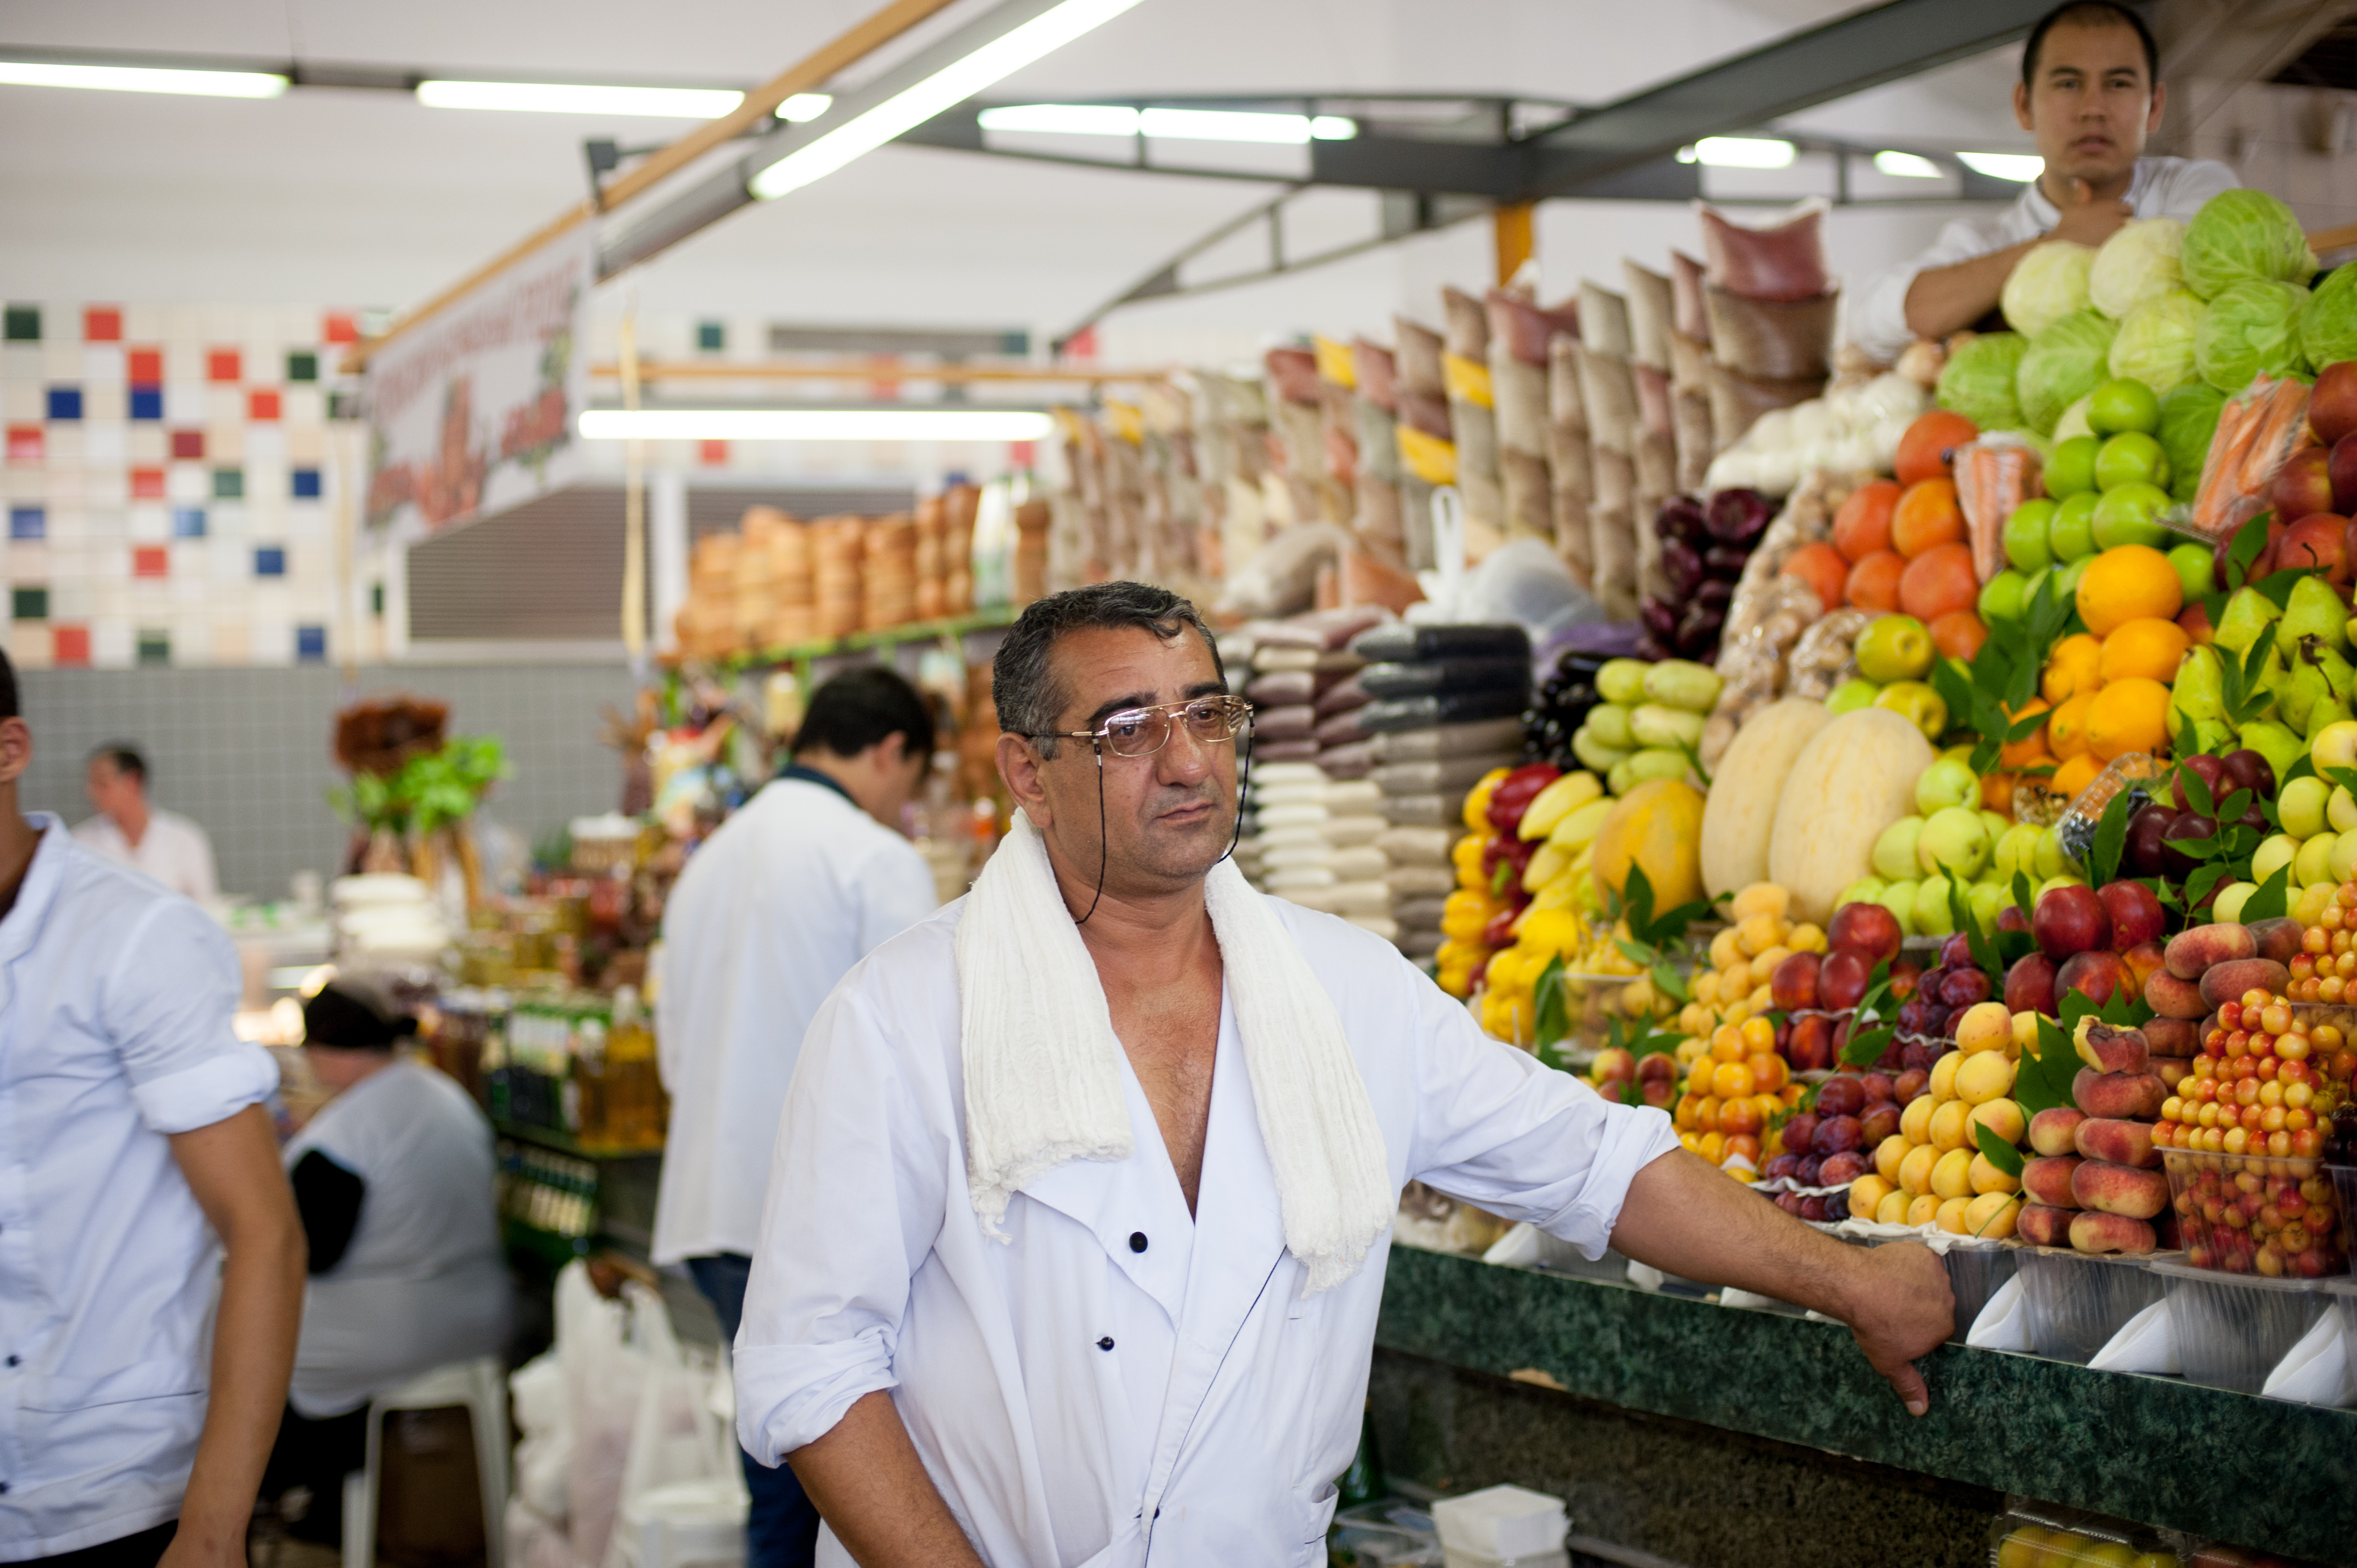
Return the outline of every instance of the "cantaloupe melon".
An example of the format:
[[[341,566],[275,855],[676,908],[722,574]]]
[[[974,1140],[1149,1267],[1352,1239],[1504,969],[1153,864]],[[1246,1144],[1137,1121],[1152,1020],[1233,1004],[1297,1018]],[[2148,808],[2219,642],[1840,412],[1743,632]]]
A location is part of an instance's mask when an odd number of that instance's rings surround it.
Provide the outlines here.
[[[1792,917],[1823,925],[1830,919],[1840,891],[1871,873],[1870,850],[1884,828],[1913,810],[1915,780],[1935,758],[1931,746],[1913,724],[1890,710],[1867,707],[1836,716],[1804,745],[1786,777],[1775,815],[1769,853],[1768,878],[1791,891]]]
[[[1715,768],[1701,826],[1700,869],[1705,891],[1713,898],[1769,879],[1770,843],[1784,781],[1804,746],[1835,717],[1819,702],[1788,697],[1759,710],[1742,727]]]
[[[1631,865],[1641,865],[1653,892],[1652,907],[1656,914],[1702,897],[1697,847],[1704,808],[1704,795],[1682,779],[1660,779],[1639,784],[1615,805],[1599,830],[1593,845],[1592,874],[1599,886],[1622,895]]]

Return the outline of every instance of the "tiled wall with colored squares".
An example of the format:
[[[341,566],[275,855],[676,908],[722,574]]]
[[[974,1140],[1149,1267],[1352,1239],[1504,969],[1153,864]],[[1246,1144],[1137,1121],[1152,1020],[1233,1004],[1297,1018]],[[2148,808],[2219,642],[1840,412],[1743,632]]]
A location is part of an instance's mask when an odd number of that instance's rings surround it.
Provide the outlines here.
[[[0,548],[0,585],[7,587],[5,648],[19,668],[274,664],[324,661],[335,656],[327,422],[353,413],[355,383],[337,368],[339,347],[358,339],[352,313],[307,308],[175,306],[7,301],[0,340],[0,417],[6,456],[0,480],[9,524]]]

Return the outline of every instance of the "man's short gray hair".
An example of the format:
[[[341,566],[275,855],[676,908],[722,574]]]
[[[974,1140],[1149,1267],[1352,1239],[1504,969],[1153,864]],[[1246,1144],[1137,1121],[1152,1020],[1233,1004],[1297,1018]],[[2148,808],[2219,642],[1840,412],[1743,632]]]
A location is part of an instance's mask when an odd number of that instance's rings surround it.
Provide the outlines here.
[[[1222,683],[1226,681],[1214,636],[1190,601],[1164,588],[1133,581],[1114,581],[1052,594],[1028,606],[997,650],[993,665],[993,693],[1001,732],[1032,736],[1043,757],[1055,756],[1056,740],[1035,738],[1053,729],[1068,698],[1052,679],[1049,662],[1052,648],[1065,634],[1084,629],[1145,628],[1168,642],[1191,629],[1201,638]]]

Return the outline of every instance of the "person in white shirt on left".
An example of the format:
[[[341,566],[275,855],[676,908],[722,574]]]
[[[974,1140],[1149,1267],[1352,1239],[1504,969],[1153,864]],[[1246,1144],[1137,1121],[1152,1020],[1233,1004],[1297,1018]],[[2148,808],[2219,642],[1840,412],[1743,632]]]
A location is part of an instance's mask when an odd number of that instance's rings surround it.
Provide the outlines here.
[[[33,753],[9,665],[0,657],[0,1563],[42,1562],[92,1568],[242,1568],[253,1499],[286,1394],[303,1297],[305,1242],[264,1101],[278,1084],[273,1058],[231,1031],[240,972],[227,933],[188,900],[88,852],[52,814],[19,812],[18,782]]]
[[[74,826],[73,837],[101,856],[141,872],[167,888],[204,906],[220,897],[213,852],[205,830],[186,817],[152,806],[146,796],[147,766],[142,754],[129,743],[113,742],[100,747],[90,757],[85,787],[97,814]]]

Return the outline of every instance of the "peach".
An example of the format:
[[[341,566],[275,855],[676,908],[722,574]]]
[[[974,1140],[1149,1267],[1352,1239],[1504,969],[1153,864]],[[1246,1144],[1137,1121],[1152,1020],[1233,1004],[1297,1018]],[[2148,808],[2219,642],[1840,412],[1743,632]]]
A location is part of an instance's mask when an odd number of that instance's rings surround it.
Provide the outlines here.
[[[2072,1173],[2071,1192],[2082,1208],[2145,1221],[2158,1214],[2169,1204],[2168,1178],[2159,1171],[2138,1169],[2088,1158]]]
[[[2149,1120],[2156,1118],[2169,1090],[2158,1077],[2148,1072],[2100,1074],[2084,1067],[2073,1077],[2072,1100],[2091,1116]]]
[[[2028,1133],[2032,1149],[2040,1155],[2059,1156],[2075,1154],[2075,1128],[2087,1118],[2085,1113],[2072,1107],[2061,1106],[2042,1110],[2029,1119]]]
[[[2199,1020],[2157,1017],[2146,1021],[2142,1027],[2150,1051],[2155,1058],[2190,1058],[2198,1054],[2203,1032]]]
[[[2218,923],[2190,929],[2171,939],[2165,949],[2165,963],[2169,972],[2180,979],[2197,982],[2214,964],[2257,956],[2257,942],[2248,929],[2238,924]]]
[[[2090,1019],[2079,1033],[2076,1043],[2080,1058],[2088,1066],[2102,1073],[2136,1073],[2145,1071],[2149,1055],[2146,1036],[2136,1028],[2119,1029]]]
[[[2081,1122],[2075,1132],[2077,1152],[2087,1159],[2147,1170],[2159,1168],[2162,1162],[2159,1149],[2154,1145],[2151,1124],[2134,1121],[2092,1118]]]
[[[2174,1091],[2182,1079],[2193,1073],[2193,1059],[2189,1058],[2154,1056],[2149,1062],[2148,1069]]]
[[[2036,1203],[2023,1205],[2016,1219],[2016,1233],[2023,1240],[2040,1246],[2060,1247],[2069,1245],[2069,1229],[2075,1211]]]
[[[2238,1001],[2246,992],[2255,989],[2280,993],[2290,982],[2287,966],[2273,960],[2255,957],[2217,963],[2204,972],[2201,983],[2201,995],[2214,1009],[2228,1001]]]
[[[2035,1158],[2025,1162],[2021,1183],[2023,1189],[2034,1202],[2058,1208],[2071,1209],[2081,1207],[2072,1190],[2073,1175],[2083,1163],[2079,1156],[2072,1155]]]
[[[2143,993],[2144,1001],[2164,1018],[2176,1021],[2198,1021],[2208,1015],[2212,1005],[2204,1001],[2199,983],[2180,978],[2165,970],[2153,972],[2144,983]]]
[[[2287,963],[2302,950],[2304,929],[2299,919],[2287,916],[2268,918],[2247,926],[2255,944],[2257,956]]]
[[[2069,1244],[2077,1251],[2092,1254],[2113,1253],[2147,1254],[2154,1251],[2158,1242],[2152,1227],[2143,1220],[2115,1214],[2082,1212],[2072,1217],[2068,1230]]]
[[[1965,1230],[1968,1234],[1992,1239],[2005,1239],[2015,1233],[2022,1206],[2018,1197],[2007,1192],[1990,1191],[1975,1197],[1966,1207],[1964,1217]]]

